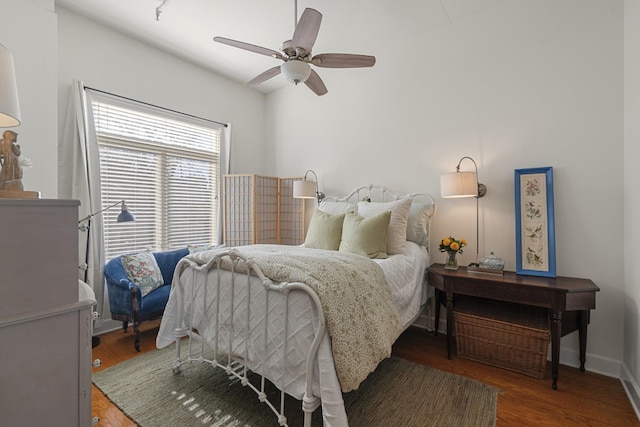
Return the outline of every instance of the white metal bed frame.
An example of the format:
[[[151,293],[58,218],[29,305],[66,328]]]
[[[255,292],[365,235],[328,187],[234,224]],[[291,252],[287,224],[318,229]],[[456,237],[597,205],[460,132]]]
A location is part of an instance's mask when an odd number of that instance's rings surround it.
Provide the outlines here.
[[[229,249],[219,253],[205,265],[200,265],[186,258],[180,261],[175,272],[175,277],[179,277],[185,269],[190,268],[198,274],[206,275],[212,269],[217,269],[215,288],[217,304],[221,302],[221,263],[227,261],[231,271],[230,298],[231,303],[230,314],[232,320],[235,309],[233,302],[234,290],[236,286],[235,278],[239,275],[247,277],[247,294],[246,321],[249,325],[251,298],[250,274],[237,273],[238,262],[245,262],[250,273],[258,277],[267,293],[265,300],[265,318],[263,332],[265,349],[268,338],[267,327],[269,320],[269,292],[277,292],[288,298],[290,291],[299,290],[308,295],[318,321],[313,340],[306,358],[305,391],[302,400],[305,427],[310,427],[312,414],[321,404],[320,398],[313,395],[312,388],[314,367],[317,362],[318,349],[326,331],[326,325],[319,297],[308,285],[299,282],[274,284],[272,280],[266,277],[253,260],[237,249]],[[179,372],[182,365],[194,362],[202,362],[224,370],[229,377],[238,379],[242,385],[250,387],[257,395],[259,401],[266,404],[276,416],[280,426],[288,426],[285,414],[285,377],[287,357],[282,356],[282,384],[274,384],[280,391],[279,406],[268,400],[265,390],[266,376],[253,372],[259,376],[259,386],[254,385],[248,378],[249,369],[242,363],[242,359],[247,360],[247,353],[242,358],[226,356],[233,354],[232,348],[235,336],[233,325],[229,328],[228,345],[226,351],[218,347],[220,327],[219,318],[215,319],[216,339],[211,360],[205,357],[205,345],[197,331],[192,328],[195,298],[193,285],[190,300],[192,304],[191,319],[184,319],[184,291],[180,280],[174,280],[173,289],[178,300],[177,315],[178,326],[173,330],[176,341],[176,357],[173,364],[173,372]],[[435,214],[435,202],[430,195],[423,193],[412,193],[405,196],[398,196],[382,186],[369,185],[358,187],[345,197],[339,198],[327,197],[329,201],[390,201],[406,198],[425,197],[433,204],[433,214]],[[285,302],[284,324],[283,355],[287,355],[287,332],[288,304]],[[199,351],[194,350],[193,340],[200,342]],[[206,294],[201,300],[203,310],[207,304]],[[183,357],[182,351],[183,345],[188,348],[187,356]],[[247,341],[251,340],[249,327],[246,337],[241,337]],[[226,357],[226,362],[217,359],[220,354]],[[189,338],[183,343],[184,336]],[[245,353],[249,346],[245,344]],[[217,310],[218,318],[221,310]]]
[[[319,298],[310,287],[302,283],[285,283],[275,284],[265,276],[252,259],[242,254],[235,248],[218,253],[209,263],[201,266],[187,259],[181,260],[176,270],[178,277],[187,267],[206,275],[213,267],[218,271],[215,290],[218,294],[216,300],[219,304],[221,300],[220,264],[226,259],[230,260],[232,278],[231,283],[231,291],[230,318],[234,319],[235,306],[233,302],[236,268],[239,261],[243,260],[251,271],[259,278],[266,291],[275,291],[287,296],[291,290],[301,290],[309,296],[318,319],[318,326],[309,352],[306,358],[306,384],[302,407],[305,419],[304,426],[311,426],[311,414],[320,404],[320,399],[312,395],[312,382],[313,368],[320,342],[326,330],[326,326]],[[179,301],[177,314],[181,326],[176,328],[174,332],[176,339],[176,358],[173,365],[174,372],[178,372],[183,364],[193,362],[206,362],[225,371],[228,376],[238,378],[243,386],[249,386],[258,396],[259,401],[267,404],[277,417],[280,426],[288,426],[284,411],[284,389],[286,366],[287,357],[282,357],[283,369],[282,384],[278,387],[280,391],[280,406],[279,410],[266,398],[265,387],[266,376],[260,374],[260,388],[249,382],[247,367],[227,356],[227,363],[218,362],[219,349],[217,340],[213,349],[214,353],[213,359],[204,358],[205,346],[200,344],[200,354],[194,358],[192,340],[202,341],[200,335],[184,323],[183,290],[179,280],[174,283],[174,290]],[[233,354],[234,330],[232,321],[229,331],[227,352],[221,351],[225,355]],[[269,300],[267,295],[265,309],[266,317],[263,330],[264,347],[268,340],[267,328],[269,312],[268,308]],[[181,358],[182,338],[186,336],[189,338],[187,343],[189,350],[186,358]],[[287,353],[287,324],[288,310],[284,312],[285,321],[283,354]],[[247,304],[250,308],[251,298],[250,274],[243,274],[247,279],[247,289],[248,293]],[[217,338],[220,331],[218,318],[215,325]],[[250,310],[246,309],[246,321],[249,325]],[[206,296],[201,299],[204,309],[207,304]],[[195,295],[191,294],[191,302],[195,301]],[[193,324],[193,319],[189,319],[189,325]],[[249,357],[245,352],[244,360]],[[246,353],[250,346],[245,346]],[[191,309],[192,317],[195,310]],[[246,340],[252,338],[247,335]],[[217,310],[218,316],[221,310]]]

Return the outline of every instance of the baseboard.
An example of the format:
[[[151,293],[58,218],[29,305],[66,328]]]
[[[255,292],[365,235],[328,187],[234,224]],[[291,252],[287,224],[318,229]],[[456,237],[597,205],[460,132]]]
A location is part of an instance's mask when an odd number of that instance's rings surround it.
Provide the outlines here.
[[[119,329],[122,329],[122,321],[117,321],[112,319],[108,319],[108,320],[103,321],[102,325],[98,328],[94,328],[93,333],[93,335],[99,335]]]
[[[621,378],[621,361],[593,354],[587,352],[586,357],[585,369],[588,371],[615,378]],[[560,364],[577,368],[580,366],[579,357],[579,351],[571,348],[561,348],[560,353]]]
[[[640,420],[640,387],[624,363],[623,362],[622,366],[620,379],[631,404],[639,420]]]

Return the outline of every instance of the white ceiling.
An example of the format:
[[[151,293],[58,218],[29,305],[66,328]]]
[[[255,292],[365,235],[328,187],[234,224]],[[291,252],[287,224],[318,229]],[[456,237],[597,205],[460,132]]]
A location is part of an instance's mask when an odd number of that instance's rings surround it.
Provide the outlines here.
[[[56,5],[82,15],[172,54],[240,82],[245,83],[264,71],[279,64],[276,59],[213,42],[213,36],[221,36],[277,50],[283,41],[290,39],[294,30],[294,0],[167,0],[163,4],[162,0],[56,0]],[[404,22],[426,32],[444,25],[450,25],[457,20],[482,11],[509,0],[377,0],[373,2],[362,0],[300,0],[297,6],[298,18],[306,6],[323,13],[323,20],[313,53],[352,53],[376,55],[376,43],[385,42],[390,43],[411,43],[414,41],[397,39],[395,34]],[[257,88],[266,93],[288,84],[282,76],[276,76]],[[162,5],[161,14],[156,21],[156,8]],[[349,72],[346,70],[334,70],[331,72]],[[317,70],[321,76],[324,70]]]

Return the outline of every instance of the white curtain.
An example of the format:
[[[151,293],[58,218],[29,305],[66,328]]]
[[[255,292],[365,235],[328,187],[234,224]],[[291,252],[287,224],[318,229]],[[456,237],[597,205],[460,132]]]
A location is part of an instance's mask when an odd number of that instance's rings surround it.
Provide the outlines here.
[[[218,190],[218,218],[217,225],[218,223],[217,232],[217,245],[221,245],[223,242],[223,223],[224,219],[222,210],[223,206],[222,193],[223,193],[224,175],[225,175],[230,173],[231,151],[231,123],[227,123],[225,127],[222,130],[220,152],[220,176],[218,181],[220,184]]]
[[[80,200],[79,220],[102,209],[99,161],[99,156],[90,98],[84,87],[83,82],[73,80],[62,138],[59,144],[59,173],[59,198]],[[99,315],[93,326],[98,327],[102,325],[105,313],[108,313],[108,303],[105,303],[105,286],[103,274],[104,263],[102,215],[92,217],[89,231],[85,232],[79,230],[78,253],[79,266],[83,265],[87,259],[86,272],[79,268],[79,279],[85,281],[94,291],[97,302],[96,311]],[[88,257],[86,252],[87,238],[89,238]]]

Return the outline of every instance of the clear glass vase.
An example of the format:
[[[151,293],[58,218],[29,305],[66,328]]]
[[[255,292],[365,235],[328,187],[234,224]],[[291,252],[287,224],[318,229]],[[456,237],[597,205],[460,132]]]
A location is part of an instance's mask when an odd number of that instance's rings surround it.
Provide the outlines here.
[[[445,264],[444,268],[447,269],[452,270],[456,270],[458,269],[458,265],[457,252],[446,252],[447,258],[446,256]]]

